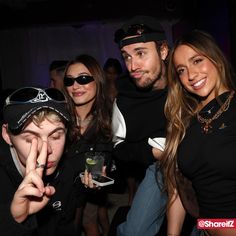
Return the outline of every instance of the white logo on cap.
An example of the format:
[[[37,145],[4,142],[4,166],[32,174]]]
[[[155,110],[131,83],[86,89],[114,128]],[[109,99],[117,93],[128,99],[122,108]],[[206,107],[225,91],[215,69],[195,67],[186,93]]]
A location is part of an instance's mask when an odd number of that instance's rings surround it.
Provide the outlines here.
[[[42,102],[46,102],[52,99],[42,90],[40,92],[39,90],[37,97],[29,101],[32,103]]]

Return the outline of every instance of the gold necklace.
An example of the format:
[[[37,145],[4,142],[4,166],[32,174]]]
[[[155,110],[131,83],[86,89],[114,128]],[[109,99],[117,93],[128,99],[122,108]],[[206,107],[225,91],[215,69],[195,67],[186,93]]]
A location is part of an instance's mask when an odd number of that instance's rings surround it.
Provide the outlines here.
[[[198,112],[197,114],[197,118],[200,123],[202,123],[202,127],[203,133],[207,134],[211,132],[212,127],[211,122],[216,119],[224,112],[228,110],[230,103],[231,99],[232,99],[235,92],[233,90],[229,95],[225,102],[223,103],[219,109],[212,118],[207,119],[200,116]]]

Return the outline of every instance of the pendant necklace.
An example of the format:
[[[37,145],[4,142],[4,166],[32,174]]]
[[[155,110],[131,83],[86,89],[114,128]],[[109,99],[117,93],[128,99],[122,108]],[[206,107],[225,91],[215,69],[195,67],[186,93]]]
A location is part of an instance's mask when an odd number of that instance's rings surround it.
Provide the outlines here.
[[[201,114],[205,114],[205,113],[209,115],[211,114],[213,109],[214,109],[214,106],[212,107],[208,110],[204,111],[201,111]]]
[[[230,103],[231,99],[232,99],[235,92],[233,90],[229,95],[225,102],[223,103],[219,109],[212,118],[207,118],[209,119],[203,118],[198,112],[197,114],[197,118],[200,123],[202,123],[202,132],[206,134],[211,133],[212,125],[211,126],[212,121],[217,119],[222,113],[228,110]]]

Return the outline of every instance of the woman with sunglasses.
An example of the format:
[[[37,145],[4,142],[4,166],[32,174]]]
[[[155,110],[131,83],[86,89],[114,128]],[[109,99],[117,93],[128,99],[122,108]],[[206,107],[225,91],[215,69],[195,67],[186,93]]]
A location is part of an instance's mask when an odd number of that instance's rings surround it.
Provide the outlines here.
[[[30,87],[26,87],[17,90],[6,98],[3,110],[4,121],[2,128],[2,136],[0,150],[0,183],[2,187],[0,198],[0,234],[6,236],[65,236],[63,235],[75,236],[74,217],[76,207],[78,187],[83,186],[76,174],[76,168],[62,157],[66,140],[70,115],[66,107],[66,100],[63,94],[59,90],[51,88],[45,89]]]
[[[72,139],[72,143],[66,154],[67,156],[77,160],[79,166],[85,166],[85,153],[90,151],[97,152],[101,152],[105,155],[106,171],[109,171],[109,160],[111,160],[112,146],[111,116],[112,108],[112,103],[106,93],[106,82],[103,70],[95,59],[88,55],[81,55],[69,62],[65,72],[64,84],[66,93],[68,97],[73,124],[74,135]],[[104,236],[108,235],[109,223],[106,206],[106,190],[104,188],[98,191],[94,190],[87,190],[87,202],[83,211],[83,225],[87,236],[95,236],[100,235],[97,221],[97,217],[100,221]],[[77,216],[80,221],[83,206],[78,206]]]
[[[199,221],[198,227],[204,227],[207,232],[203,235],[218,236],[231,236],[236,235],[236,228],[225,227],[228,220],[236,218],[236,161],[235,157],[236,149],[236,115],[235,78],[230,65],[215,41],[208,33],[199,30],[195,30],[183,36],[175,42],[170,56],[170,60],[168,70],[168,77],[169,91],[165,107],[165,111],[168,121],[168,132],[166,142],[166,147],[162,159],[162,165],[165,175],[166,185],[168,189],[170,200],[170,206],[174,206],[179,206],[179,211],[172,211],[170,207],[169,214],[173,213],[173,217],[168,231],[169,235],[179,235],[182,221],[184,215],[186,210],[196,218],[211,219],[215,219],[215,221]],[[222,219],[224,223],[220,224],[219,219]],[[185,208],[185,211],[181,205],[181,201]]]

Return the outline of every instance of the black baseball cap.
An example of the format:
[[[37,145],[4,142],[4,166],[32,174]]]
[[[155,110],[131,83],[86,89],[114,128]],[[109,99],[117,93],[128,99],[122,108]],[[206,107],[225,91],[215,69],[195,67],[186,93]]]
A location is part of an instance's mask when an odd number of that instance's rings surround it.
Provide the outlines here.
[[[6,98],[3,110],[4,123],[7,123],[10,130],[13,131],[17,131],[21,129],[24,125],[28,119],[29,119],[36,113],[43,109],[48,109],[53,111],[56,113],[66,121],[70,121],[70,116],[67,107],[66,99],[63,93],[57,89],[53,88],[49,88],[45,89],[34,87],[24,87],[15,91]]]
[[[139,15],[134,17],[129,20],[119,29],[115,32],[115,37],[114,41],[119,44],[120,49],[121,48],[127,45],[136,43],[141,42],[158,41],[162,41],[166,40],[166,37],[165,32],[158,19],[155,18],[150,16]]]

